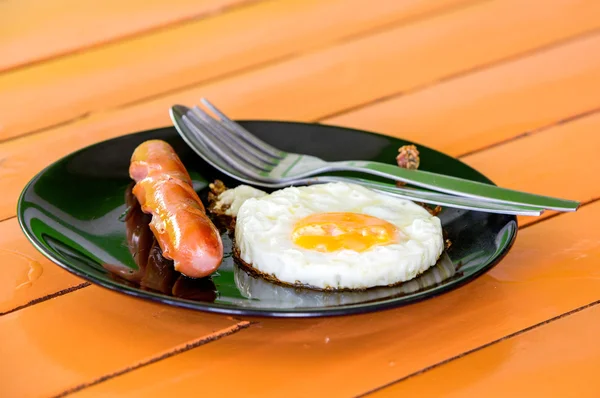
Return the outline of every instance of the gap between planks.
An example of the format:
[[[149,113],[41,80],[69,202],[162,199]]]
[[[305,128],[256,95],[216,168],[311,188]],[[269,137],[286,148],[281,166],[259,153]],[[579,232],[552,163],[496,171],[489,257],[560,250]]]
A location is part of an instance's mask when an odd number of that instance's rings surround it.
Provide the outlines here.
[[[258,63],[253,65],[216,76],[212,78],[191,83],[155,94],[124,103],[108,109],[113,111],[120,110],[146,102],[150,101],[208,84],[220,81],[241,74],[280,64],[308,54],[329,49],[359,40],[363,38],[417,22],[426,20],[430,18],[452,13],[483,3],[491,2],[493,0],[474,0],[456,4],[449,5],[432,11],[407,17],[402,17],[396,20],[360,32],[347,34],[324,45],[314,47],[308,50],[292,52],[270,60]]]
[[[355,397],[360,398],[365,397],[413,377],[417,376],[456,360],[494,345],[529,332],[538,328],[567,317],[573,315],[582,311],[600,304],[600,300],[598,300],[556,316],[528,327],[517,331],[510,334],[454,356],[419,370],[379,387],[375,388]]]
[[[291,52],[269,60],[261,62],[212,77],[208,79],[198,81],[184,85],[155,94],[150,95],[112,107],[108,107],[101,110],[84,112],[81,114],[47,126],[24,132],[21,134],[4,139],[0,139],[0,144],[28,136],[39,134],[60,127],[64,127],[88,118],[98,113],[104,113],[125,110],[130,107],[171,95],[208,84],[246,73],[277,65],[316,51],[322,51],[372,35],[380,33],[427,19],[459,11],[483,3],[491,2],[491,0],[474,0],[446,6],[432,11],[405,17],[401,17],[395,20],[357,33],[353,33],[343,36],[324,45],[313,47],[308,50]]]
[[[65,295],[89,286],[92,284],[89,282],[85,282],[50,294],[39,297],[28,302],[24,304],[0,313],[0,317],[26,308],[46,301],[51,299]]]
[[[220,339],[239,332],[256,324],[258,322],[241,321],[229,327],[180,345],[172,349],[161,354],[139,362],[133,365],[100,377],[89,382],[83,383],[68,389],[54,396],[53,398],[61,398],[95,385],[157,362],[166,359]]]
[[[575,36],[565,38],[545,45],[491,62],[483,64],[455,73],[446,76],[427,83],[422,84],[411,89],[387,95],[344,109],[321,116],[313,121],[318,122],[327,119],[340,116],[359,110],[363,108],[414,93],[425,90],[439,84],[444,83],[467,76],[472,73],[484,71],[499,66],[564,46],[598,35],[600,33],[600,29],[593,29],[589,31]]]
[[[400,91],[333,112],[308,121],[318,123],[331,118],[344,115],[370,106],[407,95],[414,94],[439,84],[462,78],[470,74],[487,70],[571,44],[600,34],[600,29],[594,29],[587,32],[560,40],[520,53],[458,72],[423,84],[409,90]],[[290,54],[211,78],[204,81],[193,83],[170,90],[102,110],[102,113],[121,111],[125,111],[129,108],[146,102],[155,100],[228,78],[238,74],[258,70],[285,62],[305,54],[305,52],[299,52]],[[0,144],[43,133],[59,127],[65,127],[86,119],[100,112],[96,111],[90,111],[64,121],[0,140]],[[595,112],[600,108],[596,108],[540,128],[544,129],[568,121],[572,118],[579,118]],[[470,155],[505,142],[509,142],[516,137],[511,137],[510,139],[476,149],[460,155],[458,157]],[[458,4],[438,11],[435,15],[458,9],[467,8],[475,3]],[[359,37],[393,28],[395,24],[384,29],[380,26],[367,32],[362,32]],[[343,38],[320,48],[321,50],[353,40]],[[525,132],[520,134],[524,136],[532,132]]]
[[[594,29],[590,31],[570,37],[492,62],[477,66],[418,86],[412,89],[398,92],[371,100],[321,116],[306,122],[311,123],[319,123],[330,118],[344,115],[388,100],[423,91],[436,85],[464,77],[475,72],[483,71],[570,44],[595,36],[600,33],[600,29]],[[129,108],[143,103],[161,98],[231,77],[241,73],[249,72],[276,65],[295,58],[304,54],[304,51],[286,55],[237,70],[202,81],[183,86],[113,107],[107,108],[101,111],[90,111],[63,121],[25,132],[21,134],[4,139],[0,139],[0,145],[12,141],[46,132],[61,127],[65,127],[89,118],[98,113],[108,113],[120,111],[125,111]],[[461,154],[458,158],[476,153],[497,146],[533,132],[524,132],[517,136]],[[597,112],[600,108],[596,108],[569,117],[547,126],[542,127],[533,131],[547,128]],[[347,40],[343,38],[327,46],[321,47],[321,50],[343,43]],[[447,7],[454,9],[465,8],[473,3],[468,3]],[[449,9],[443,9],[434,15],[445,13]],[[381,26],[371,30],[386,30],[391,26],[384,29]],[[361,36],[365,35],[369,32],[362,32]]]

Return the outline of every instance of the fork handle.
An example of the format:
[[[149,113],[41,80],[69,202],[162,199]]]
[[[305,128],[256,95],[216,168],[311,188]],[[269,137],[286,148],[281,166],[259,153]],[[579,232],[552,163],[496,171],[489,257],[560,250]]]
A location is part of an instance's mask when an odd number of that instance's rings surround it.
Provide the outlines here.
[[[364,179],[333,176],[321,176],[310,178],[307,184],[335,182],[339,182],[354,183],[378,192],[403,199],[447,207],[469,210],[503,214],[535,216],[539,216],[543,213],[544,209],[530,206],[501,204],[472,198],[462,197],[424,190],[417,188],[412,188],[398,187],[390,183],[385,183]]]
[[[420,170],[409,170],[393,165],[383,163],[366,161],[343,161],[341,162],[332,162],[327,165],[333,169],[344,171],[355,171],[380,176],[424,188],[464,197],[469,197],[496,203],[522,205],[539,207],[551,210],[564,211],[576,211],[580,203],[575,201],[539,195],[503,188],[493,185]]]

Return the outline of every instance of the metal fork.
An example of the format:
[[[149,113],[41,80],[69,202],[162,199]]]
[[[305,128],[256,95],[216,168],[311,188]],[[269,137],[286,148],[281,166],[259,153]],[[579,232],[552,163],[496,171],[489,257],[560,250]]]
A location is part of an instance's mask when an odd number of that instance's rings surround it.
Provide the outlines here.
[[[483,202],[476,199],[460,197],[434,192],[427,191],[416,188],[401,188],[394,185],[363,179],[332,176],[322,176],[298,179],[282,182],[257,182],[241,172],[231,167],[227,162],[214,151],[210,150],[205,141],[204,134],[195,130],[191,131],[185,126],[176,127],[184,141],[203,159],[212,166],[227,175],[243,183],[268,188],[275,189],[290,186],[297,186],[317,184],[321,183],[340,182],[354,183],[387,195],[409,200],[455,208],[493,213],[519,215],[538,216],[543,213],[543,209],[532,207],[516,205],[505,205],[488,202]]]
[[[349,161],[327,162],[314,156],[285,152],[262,141],[230,119],[207,100],[201,99],[202,103],[221,119],[216,120],[198,107],[190,108],[179,105],[171,107],[171,116],[181,135],[201,135],[205,145],[233,168],[256,183],[275,183],[288,184],[292,181],[331,171],[350,171],[367,173],[405,182],[420,187],[463,197],[468,197],[503,205],[518,205],[562,211],[576,211],[579,202],[554,198],[501,188],[492,185],[424,171],[408,170],[393,165],[369,161]]]

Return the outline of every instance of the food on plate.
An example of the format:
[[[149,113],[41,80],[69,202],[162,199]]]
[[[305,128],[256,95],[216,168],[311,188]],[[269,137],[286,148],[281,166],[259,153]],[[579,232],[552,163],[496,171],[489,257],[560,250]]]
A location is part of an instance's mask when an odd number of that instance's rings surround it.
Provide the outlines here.
[[[159,245],[150,228],[151,216],[143,212],[139,203],[132,192],[132,183],[125,193],[128,210],[125,220],[127,241],[127,245],[137,267],[136,269],[123,264],[103,264],[104,268],[108,270],[113,278],[148,291],[153,291],[181,298],[213,302],[216,297],[216,288],[210,278],[192,279],[176,271],[172,260],[165,258]]]
[[[264,191],[245,185],[240,185],[234,188],[228,189],[219,179],[209,185],[210,192],[208,194],[208,210],[218,222],[220,226],[232,233],[235,228],[235,220],[240,207],[244,201],[250,198],[258,198],[268,195]]]
[[[411,170],[415,170],[419,168],[420,164],[420,153],[415,145],[403,145],[398,150],[398,154],[396,157],[396,162],[399,167]],[[437,216],[442,210],[442,206],[437,206],[433,208],[423,203],[416,203],[422,206],[427,210],[434,216]],[[403,181],[396,181],[396,186],[401,187],[406,185]]]
[[[151,248],[155,239],[148,225],[152,219],[151,215],[144,213],[141,208],[137,199],[133,194],[132,190],[135,184],[130,183],[125,193],[125,203],[127,207],[127,213],[124,221],[126,225],[126,236],[129,250],[134,259],[139,271],[143,272],[146,267]]]
[[[217,224],[229,231],[234,241],[234,254],[239,263],[266,279],[284,284],[324,290],[352,290],[394,285],[414,279],[437,263],[445,244],[440,220],[429,207],[373,191],[356,184],[341,182],[284,188],[270,193],[245,185],[229,189],[217,179],[210,187],[207,209]],[[135,279],[162,291],[173,285],[179,273],[192,278],[207,277],[218,269],[223,258],[223,245],[218,228],[209,217],[182,162],[169,144],[160,140],[149,140],[138,146],[132,155],[129,172],[135,183],[127,203],[139,202],[139,208],[127,216],[129,240],[136,254],[142,258],[136,258],[139,274],[120,275],[125,278]],[[400,148],[397,160],[399,167],[417,168],[420,163],[418,149],[411,145]],[[144,234],[144,229],[135,226],[147,222],[153,235]]]
[[[420,155],[418,150],[415,145],[404,145],[398,149],[398,154],[396,158],[397,165],[402,168],[411,169],[418,169],[420,164]]]
[[[173,261],[175,270],[191,278],[200,278],[212,274],[219,266],[223,257],[223,246],[218,229],[209,218],[200,199],[194,190],[190,176],[174,150],[167,142],[159,140],[148,140],[137,146],[131,158],[129,172],[130,176],[136,183],[132,192],[140,203],[142,211],[153,216],[149,225],[162,251],[164,257]]]
[[[441,207],[432,208],[422,203],[415,203],[375,193],[357,185],[341,183],[282,189],[270,194],[245,185],[229,189],[217,179],[210,187],[208,210],[218,222],[234,236],[234,253],[238,262],[264,279],[279,283],[321,289],[364,289],[372,287],[393,285],[413,279],[433,265],[449,242],[445,240],[437,214],[441,211]],[[399,167],[417,169],[420,163],[419,152],[413,144],[400,147],[396,159]]]
[[[251,198],[244,201],[237,212],[235,227],[235,252],[240,261],[268,279],[284,283],[320,289],[364,289],[377,286],[388,286],[411,280],[436,264],[444,248],[444,242],[440,220],[422,207],[412,202],[378,193],[355,184],[339,182],[300,187],[289,187],[258,198]]]

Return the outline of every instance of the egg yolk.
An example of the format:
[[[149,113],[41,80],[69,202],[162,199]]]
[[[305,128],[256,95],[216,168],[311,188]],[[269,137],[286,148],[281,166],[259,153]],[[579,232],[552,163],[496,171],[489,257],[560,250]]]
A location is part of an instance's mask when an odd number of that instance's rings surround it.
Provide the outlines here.
[[[324,252],[332,252],[345,249],[360,252],[364,251],[375,245],[385,245],[396,242],[399,234],[398,227],[382,219],[364,214],[341,212],[330,212],[313,214],[300,220],[295,224],[292,234],[292,239],[294,243],[306,249]]]

